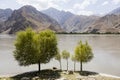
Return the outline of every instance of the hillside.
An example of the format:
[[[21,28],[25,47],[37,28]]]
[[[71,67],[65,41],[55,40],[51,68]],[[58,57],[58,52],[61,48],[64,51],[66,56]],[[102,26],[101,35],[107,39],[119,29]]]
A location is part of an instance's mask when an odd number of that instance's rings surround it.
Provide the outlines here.
[[[71,13],[71,12],[62,11],[52,8],[48,8],[50,9],[47,9],[43,11],[42,12],[47,15],[53,18],[57,21],[58,21],[58,22],[66,32],[83,32],[85,28],[89,27],[87,26],[93,23],[98,17],[96,16],[90,16],[76,15]]]
[[[51,29],[57,32],[61,32],[63,30],[59,27],[61,26],[57,23],[58,22],[48,16],[35,9],[34,7],[27,5],[28,6],[24,6],[17,10],[14,10],[12,14],[8,19],[8,20],[5,21],[3,27],[4,27],[2,31],[2,33],[7,33],[12,34],[17,32],[18,31],[26,29],[28,27],[32,27],[34,30],[39,31],[46,29]]]
[[[89,25],[91,26],[87,28],[85,32],[92,33],[120,33],[120,14],[116,14],[116,11],[115,14],[111,13],[113,14],[108,14],[102,17],[97,20],[91,25]]]

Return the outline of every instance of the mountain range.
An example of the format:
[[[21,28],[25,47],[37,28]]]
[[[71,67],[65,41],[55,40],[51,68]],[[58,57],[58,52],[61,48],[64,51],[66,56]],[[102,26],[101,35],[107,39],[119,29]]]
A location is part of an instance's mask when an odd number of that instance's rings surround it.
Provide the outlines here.
[[[90,16],[76,15],[70,12],[60,11],[56,9],[52,8],[50,8],[46,10],[41,11],[45,14],[48,15],[56,20],[66,32],[83,32],[85,28],[86,28],[91,24],[98,18],[100,17],[96,16]]]
[[[61,32],[63,31],[57,21],[50,17],[42,13],[33,7],[28,5],[26,6],[24,6],[17,10],[14,10],[11,15],[10,15],[6,21],[4,21],[4,23],[0,25],[0,29],[1,33],[6,33],[13,34],[17,32],[17,31],[24,30],[28,27],[30,27],[37,31],[40,31],[46,29],[51,29],[55,31],[56,32]]]
[[[57,9],[50,8],[41,12],[45,13],[44,14],[48,15],[58,21],[58,23],[63,23],[61,24],[60,24],[64,30],[68,32],[79,33],[120,33],[120,7],[116,9],[103,16],[98,16],[94,15],[90,16],[76,15],[69,12],[61,11],[55,10]],[[64,16],[69,15],[66,17]],[[65,22],[60,22],[63,21]],[[60,17],[60,21],[59,19]]]
[[[56,32],[79,33],[120,33],[120,7],[116,9],[115,9],[107,14],[103,16],[99,16],[93,15],[89,16],[81,15],[77,15],[67,11],[61,11],[54,8],[49,8],[45,10],[39,11],[35,8],[29,5],[28,5],[21,7],[22,8],[16,10],[6,9],[0,9],[0,33],[6,33],[13,34],[17,32],[18,31],[26,29],[28,27],[32,27],[34,30],[39,31],[46,29],[50,29],[55,31]]]

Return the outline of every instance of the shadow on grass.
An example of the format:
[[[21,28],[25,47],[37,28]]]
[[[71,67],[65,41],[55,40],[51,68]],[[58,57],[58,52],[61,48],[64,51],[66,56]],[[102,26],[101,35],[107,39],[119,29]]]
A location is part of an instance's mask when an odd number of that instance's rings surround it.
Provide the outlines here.
[[[83,76],[95,75],[99,75],[98,74],[97,72],[85,71],[80,72],[82,71],[78,71],[79,74]]]
[[[16,75],[17,76],[10,77],[15,80],[20,80],[25,77],[29,78],[29,80],[31,80],[35,77],[39,77],[39,79],[43,79],[48,80],[48,79],[53,80],[61,77],[60,74],[61,71],[57,70],[56,71],[48,69],[46,70],[41,70],[40,72],[36,71],[28,72]]]

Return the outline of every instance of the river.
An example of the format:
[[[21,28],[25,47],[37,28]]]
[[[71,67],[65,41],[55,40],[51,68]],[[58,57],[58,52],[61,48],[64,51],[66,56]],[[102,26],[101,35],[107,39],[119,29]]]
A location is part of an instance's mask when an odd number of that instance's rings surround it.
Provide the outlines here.
[[[120,35],[89,35],[83,34],[85,35],[73,34],[72,35],[66,34],[59,34],[58,36],[57,34],[58,42],[58,46],[61,53],[64,49],[65,50],[69,51],[72,55],[74,52],[75,47],[80,40],[84,41],[82,42],[88,41],[88,42],[92,48],[93,49],[94,57],[92,61],[87,63],[83,64],[83,69],[85,70],[97,72],[102,73],[118,76],[120,76]],[[0,75],[12,75],[29,71],[37,70],[38,69],[38,65],[32,65],[24,67],[19,66],[17,61],[15,60],[13,55],[14,47],[15,36],[11,35],[7,35],[1,34],[0,37]],[[42,64],[42,69],[51,68],[54,66],[59,68],[59,62],[53,59],[48,63],[46,64]],[[69,70],[73,70],[73,63],[69,58]],[[64,60],[62,60],[62,68],[65,69],[66,69],[66,61]],[[76,69],[79,70],[79,63],[76,64]]]

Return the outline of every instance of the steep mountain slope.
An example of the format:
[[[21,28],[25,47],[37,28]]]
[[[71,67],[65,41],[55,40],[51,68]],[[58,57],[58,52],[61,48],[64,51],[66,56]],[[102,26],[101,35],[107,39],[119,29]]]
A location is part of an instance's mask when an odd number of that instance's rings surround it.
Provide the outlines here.
[[[120,7],[114,10],[107,14],[111,14],[120,15]]]
[[[46,10],[41,11],[43,12],[43,13],[53,18],[58,22],[59,22],[59,24],[63,27],[61,28],[65,28],[63,26],[66,20],[67,20],[71,17],[75,15],[70,12],[60,11],[54,8],[50,8]]]
[[[13,11],[10,9],[0,9],[0,33],[3,29],[4,22],[9,18],[7,17],[10,17]]]
[[[28,6],[23,6],[23,7],[19,9],[14,11],[11,16],[11,18],[10,16],[6,22],[5,20],[4,29],[4,33],[9,33],[11,34],[21,30],[23,30],[27,27],[31,27],[35,30],[38,31],[46,29],[51,29],[57,32],[61,32],[62,30],[60,27],[60,26],[55,20],[44,14],[36,10],[34,7],[27,5]]]
[[[88,25],[92,24],[98,17],[96,16],[88,16],[76,15],[69,12],[61,11],[58,10],[53,8],[49,8],[49,9],[42,11],[44,13],[53,18],[57,21],[58,21],[58,22],[66,32],[83,32],[84,29],[88,27]]]
[[[12,13],[12,10],[10,9],[0,9],[0,22],[3,22],[7,20],[9,16],[10,17]]]
[[[66,32],[78,32],[76,33],[82,32],[90,25],[99,17],[95,16],[85,16],[79,15],[81,16],[77,15],[74,15],[76,16],[71,17],[67,20],[65,22],[63,26],[66,28],[64,29],[68,31]]]
[[[117,8],[115,11],[114,9],[111,13],[104,16],[95,21],[90,27],[85,30],[85,32],[92,33],[120,33],[120,16],[119,11]]]

